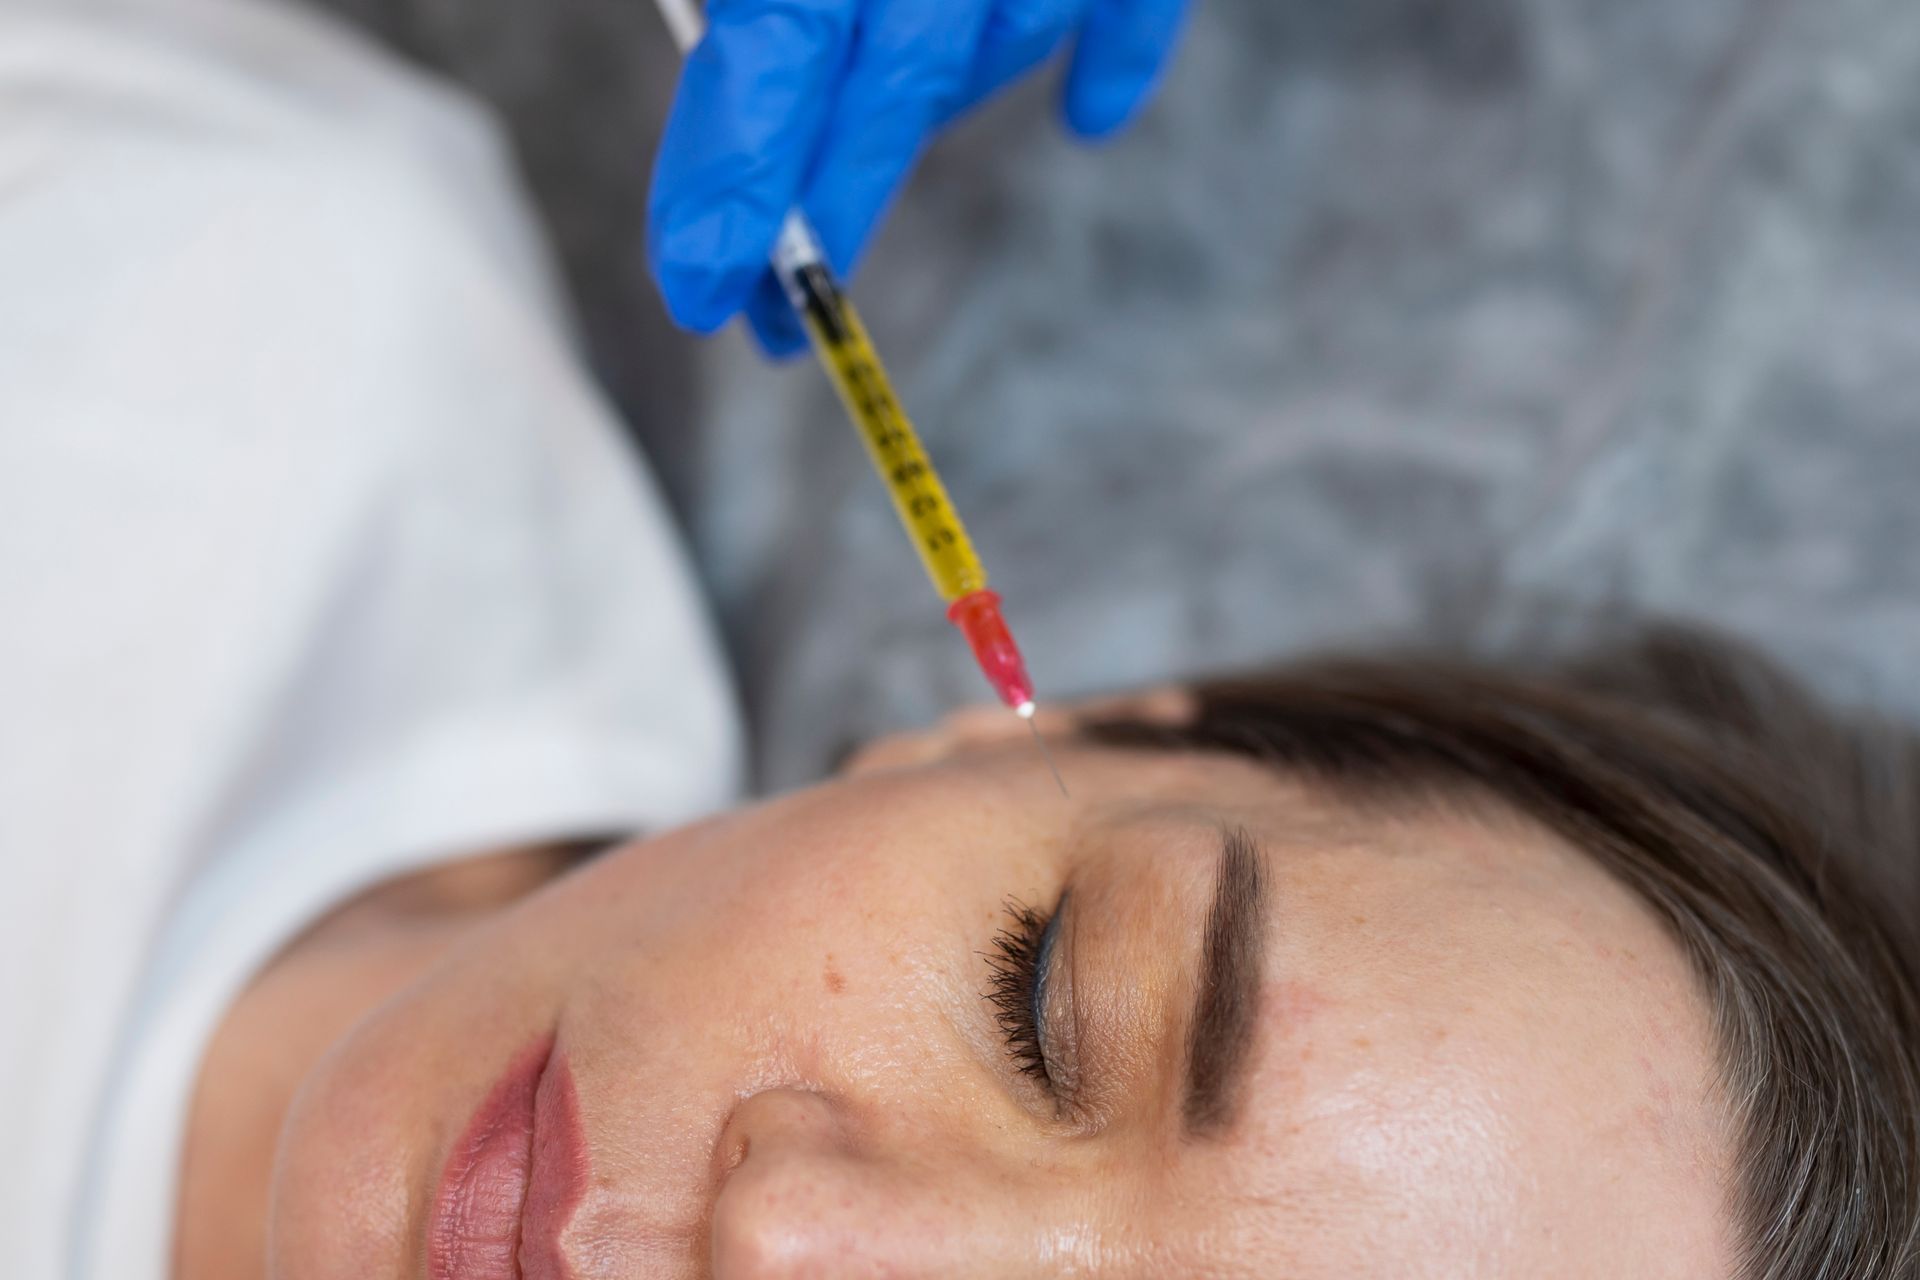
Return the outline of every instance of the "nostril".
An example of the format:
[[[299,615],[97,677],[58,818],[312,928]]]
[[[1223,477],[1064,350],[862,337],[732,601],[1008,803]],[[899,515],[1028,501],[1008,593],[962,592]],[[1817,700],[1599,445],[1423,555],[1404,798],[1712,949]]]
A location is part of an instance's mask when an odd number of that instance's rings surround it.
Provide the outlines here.
[[[737,1113],[726,1121],[713,1150],[710,1167],[711,1184],[716,1194],[725,1187],[728,1181],[746,1160],[752,1141],[751,1134],[740,1124]]]
[[[710,1266],[715,1280],[794,1280],[799,1277],[829,1277],[835,1274],[832,1258],[844,1254],[849,1243],[847,1216],[862,1199],[857,1144],[850,1141],[839,1106],[827,1095],[805,1088],[776,1088],[757,1093],[741,1102],[727,1122],[714,1155],[716,1193],[710,1220]]]
[[[837,1106],[823,1093],[805,1086],[769,1088],[751,1095],[738,1103],[723,1125],[712,1152],[710,1174],[716,1194],[721,1193],[751,1157],[758,1161],[842,1150],[845,1138]]]

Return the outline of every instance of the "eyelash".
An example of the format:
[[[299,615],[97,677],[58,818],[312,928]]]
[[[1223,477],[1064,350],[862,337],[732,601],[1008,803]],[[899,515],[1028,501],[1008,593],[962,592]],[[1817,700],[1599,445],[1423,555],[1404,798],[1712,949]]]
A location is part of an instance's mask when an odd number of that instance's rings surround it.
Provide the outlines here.
[[[996,1020],[1005,1037],[1009,1051],[1021,1071],[1057,1097],[1058,1091],[1043,1048],[1035,1007],[1041,955],[1050,918],[1017,901],[1006,902],[1007,924],[996,933],[986,958],[990,973],[987,997],[996,1009]]]

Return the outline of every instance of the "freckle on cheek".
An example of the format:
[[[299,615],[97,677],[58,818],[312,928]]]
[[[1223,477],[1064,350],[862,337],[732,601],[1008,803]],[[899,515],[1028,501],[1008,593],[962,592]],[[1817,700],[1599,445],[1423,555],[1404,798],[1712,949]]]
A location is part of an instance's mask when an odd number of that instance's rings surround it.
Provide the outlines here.
[[[826,988],[832,994],[842,994],[846,988],[846,980],[835,965],[833,958],[830,954],[827,958],[823,973],[823,981]]]

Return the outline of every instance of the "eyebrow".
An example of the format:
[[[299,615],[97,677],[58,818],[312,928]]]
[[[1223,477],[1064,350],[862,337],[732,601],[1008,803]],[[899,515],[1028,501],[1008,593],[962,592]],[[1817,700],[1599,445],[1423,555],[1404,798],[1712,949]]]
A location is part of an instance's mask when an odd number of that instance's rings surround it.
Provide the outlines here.
[[[1205,928],[1201,973],[1187,1043],[1183,1123],[1189,1136],[1214,1136],[1233,1119],[1236,1085],[1251,1049],[1261,977],[1266,921],[1266,905],[1260,853],[1251,836],[1242,828],[1223,828],[1214,895]]]

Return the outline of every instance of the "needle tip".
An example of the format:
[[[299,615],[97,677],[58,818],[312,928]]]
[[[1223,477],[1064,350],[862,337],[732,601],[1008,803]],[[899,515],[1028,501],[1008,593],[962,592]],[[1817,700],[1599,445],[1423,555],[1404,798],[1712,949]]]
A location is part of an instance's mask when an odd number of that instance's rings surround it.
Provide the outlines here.
[[[1037,746],[1063,797],[1070,798],[1070,794],[1054,760],[1036,723],[1032,718],[1033,702],[1023,704],[1024,710],[1017,708],[1016,711],[1026,719],[1028,727],[1032,733]]]

